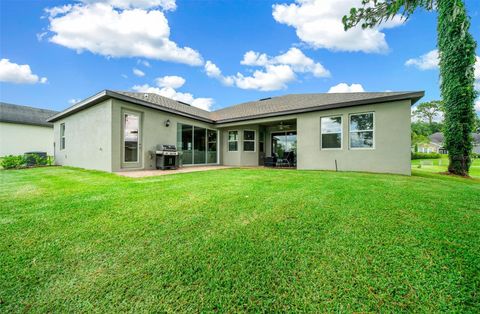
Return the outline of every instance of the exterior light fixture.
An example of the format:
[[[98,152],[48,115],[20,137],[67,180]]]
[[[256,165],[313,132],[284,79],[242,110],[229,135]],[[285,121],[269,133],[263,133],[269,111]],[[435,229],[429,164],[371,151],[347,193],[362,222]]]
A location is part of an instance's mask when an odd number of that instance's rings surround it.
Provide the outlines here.
[[[165,126],[168,127],[169,127],[171,123],[169,119],[168,118],[165,122]]]

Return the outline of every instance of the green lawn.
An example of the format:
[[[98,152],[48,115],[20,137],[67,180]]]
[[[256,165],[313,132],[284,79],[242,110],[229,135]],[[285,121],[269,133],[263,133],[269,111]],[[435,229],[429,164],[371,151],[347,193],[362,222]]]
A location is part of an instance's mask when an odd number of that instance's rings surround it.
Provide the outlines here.
[[[420,171],[439,173],[440,172],[446,172],[448,165],[448,156],[444,156],[440,159],[428,159],[412,160],[412,169]],[[471,167],[469,172],[471,177],[480,178],[480,159],[477,158],[473,160]]]
[[[104,173],[57,167],[0,172],[0,312],[214,312],[261,311],[364,312],[480,312],[480,180],[459,178],[416,171],[412,177],[405,176],[285,170],[233,169],[134,179]]]

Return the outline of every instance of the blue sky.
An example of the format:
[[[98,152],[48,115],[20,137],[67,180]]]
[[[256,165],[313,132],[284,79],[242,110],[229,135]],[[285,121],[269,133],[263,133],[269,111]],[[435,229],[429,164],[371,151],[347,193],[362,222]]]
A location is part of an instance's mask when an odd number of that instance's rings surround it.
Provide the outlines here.
[[[396,20],[378,29],[344,34],[337,26],[345,9],[334,0],[275,1],[179,0],[98,0],[69,1],[1,0],[0,5],[0,95],[1,101],[57,110],[63,110],[76,100],[81,100],[104,89],[145,91],[156,92],[212,110],[250,100],[291,93],[313,93],[333,91],[345,91],[426,90],[425,100],[439,99],[438,74],[435,64],[436,13],[419,11],[405,23]],[[466,5],[472,22],[471,33],[480,42],[480,0],[467,0]],[[358,0],[344,0],[346,9]]]

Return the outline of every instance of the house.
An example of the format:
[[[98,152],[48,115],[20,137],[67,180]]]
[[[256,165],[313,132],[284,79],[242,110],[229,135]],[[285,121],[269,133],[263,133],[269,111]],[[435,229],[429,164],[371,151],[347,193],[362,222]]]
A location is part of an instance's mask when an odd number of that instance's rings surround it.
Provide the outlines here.
[[[418,152],[427,153],[436,152],[434,153],[447,154],[448,152],[444,145],[444,136],[442,132],[436,132],[429,136],[430,143],[426,143],[418,144]],[[480,134],[476,133],[472,133],[473,147],[472,151],[475,153],[480,154]]]
[[[425,92],[330,93],[324,94],[294,94],[251,101],[210,112],[155,94],[104,90],[51,117],[48,121],[54,123],[55,155],[57,164],[114,172],[135,169],[155,169],[155,151],[158,144],[175,144],[181,154],[181,166],[205,165],[260,166],[274,153],[281,156],[288,152],[295,155],[295,164],[298,169],[318,169],[346,171],[361,171],[410,174],[410,107],[423,96]]]
[[[54,151],[53,123],[47,122],[47,118],[58,113],[55,111],[30,107],[11,104],[0,102],[0,156],[15,155],[21,155],[27,152],[37,151],[38,152],[45,152],[49,155],[53,155]]]

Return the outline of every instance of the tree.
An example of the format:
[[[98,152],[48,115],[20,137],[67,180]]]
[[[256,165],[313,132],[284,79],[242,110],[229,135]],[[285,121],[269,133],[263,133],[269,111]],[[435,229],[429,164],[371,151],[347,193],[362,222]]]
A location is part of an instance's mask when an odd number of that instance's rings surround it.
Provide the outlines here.
[[[480,117],[479,115],[475,115],[475,123],[474,132],[476,133],[480,133]]]
[[[437,132],[442,132],[443,128],[443,124],[442,123],[432,122],[432,124],[429,124],[425,122],[421,121],[416,121],[411,123],[411,130],[417,134],[427,136]]]
[[[422,120],[427,120],[430,126],[431,124],[432,126],[433,120],[435,117],[439,116],[440,113],[442,113],[442,105],[441,101],[431,101],[429,102],[423,102],[418,105],[413,113],[416,117]]]
[[[349,15],[343,17],[343,22],[346,29],[354,27],[360,23],[363,28],[373,27],[400,14],[406,20],[419,8],[438,11],[437,26],[440,74],[441,80],[440,88],[444,106],[445,118],[445,145],[449,153],[449,165],[448,169],[450,173],[461,175],[467,175],[471,164],[470,156],[472,147],[471,133],[474,127],[474,102],[476,95],[474,87],[474,71],[476,43],[469,32],[470,24],[463,0],[362,0],[362,8],[352,8]]]

